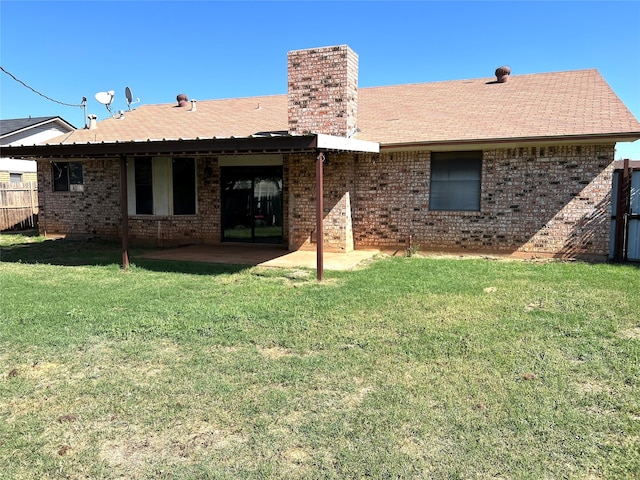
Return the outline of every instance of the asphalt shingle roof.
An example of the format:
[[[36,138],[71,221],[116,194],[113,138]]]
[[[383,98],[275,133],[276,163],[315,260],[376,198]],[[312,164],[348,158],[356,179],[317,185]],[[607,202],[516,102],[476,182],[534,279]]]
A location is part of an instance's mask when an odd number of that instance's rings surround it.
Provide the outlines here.
[[[571,136],[615,135],[627,132],[640,139],[640,124],[595,69],[540,74],[512,75],[506,83],[495,83],[495,78],[487,78],[364,88],[358,90],[358,131],[354,138],[389,145],[409,143],[482,141]],[[176,102],[168,104],[144,105],[125,113],[123,119],[109,118],[99,122],[96,130],[80,129],[52,140],[47,143],[82,143],[176,139],[247,137],[259,132],[287,130],[287,94],[281,95],[198,101],[196,112],[189,112],[190,107],[178,107]]]
[[[4,135],[8,134],[33,126],[34,126],[54,119],[58,117],[53,116],[51,117],[35,117],[11,119],[0,120],[0,135]]]

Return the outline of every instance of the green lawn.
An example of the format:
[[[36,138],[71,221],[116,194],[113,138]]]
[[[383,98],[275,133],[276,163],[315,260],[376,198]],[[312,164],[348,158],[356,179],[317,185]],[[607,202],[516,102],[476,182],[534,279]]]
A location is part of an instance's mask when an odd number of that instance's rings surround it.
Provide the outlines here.
[[[639,478],[640,466],[640,268],[628,265],[411,257],[381,258],[353,272],[325,272],[325,283],[316,283],[314,271],[203,265],[140,260],[132,251],[132,269],[120,271],[118,245],[50,241],[17,235],[1,235],[0,261],[0,477],[10,479],[400,478]]]

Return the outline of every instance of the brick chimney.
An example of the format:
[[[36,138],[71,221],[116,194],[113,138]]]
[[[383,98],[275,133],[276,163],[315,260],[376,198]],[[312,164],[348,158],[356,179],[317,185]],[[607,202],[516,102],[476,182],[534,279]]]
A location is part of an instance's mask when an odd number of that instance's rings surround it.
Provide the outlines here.
[[[350,136],[355,132],[357,125],[358,70],[358,56],[346,45],[292,51],[288,53],[288,127],[291,134],[319,133],[344,137]]]

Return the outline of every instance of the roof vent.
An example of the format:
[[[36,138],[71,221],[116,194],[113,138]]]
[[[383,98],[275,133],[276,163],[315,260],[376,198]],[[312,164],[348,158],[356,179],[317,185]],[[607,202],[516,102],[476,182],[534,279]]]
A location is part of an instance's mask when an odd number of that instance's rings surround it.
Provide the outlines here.
[[[189,104],[187,95],[185,94],[178,94],[176,98],[178,102],[178,106],[180,107],[184,107],[188,105]]]
[[[495,70],[495,75],[497,79],[497,83],[503,83],[507,82],[509,76],[511,72],[511,71],[510,67],[506,66],[501,66]]]

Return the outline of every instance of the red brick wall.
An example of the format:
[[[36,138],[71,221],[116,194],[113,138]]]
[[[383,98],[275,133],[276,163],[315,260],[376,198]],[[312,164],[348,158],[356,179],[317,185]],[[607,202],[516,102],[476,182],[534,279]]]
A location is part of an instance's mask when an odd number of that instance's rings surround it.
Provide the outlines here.
[[[117,159],[83,161],[84,192],[53,192],[51,177],[51,165],[49,161],[38,161],[39,196],[41,211],[39,224],[41,233],[53,233],[84,237],[121,238],[121,215],[120,164]],[[163,216],[129,215],[129,234],[132,243],[166,246],[184,244],[221,243],[221,176],[216,157],[200,157],[197,161],[197,215]],[[284,206],[284,242],[287,243],[288,220],[286,213],[288,206],[286,195],[287,189],[286,181],[287,175],[285,166]]]
[[[571,256],[579,254],[607,255],[608,251],[611,179],[615,145],[556,146],[485,150],[483,156],[481,206],[479,212],[449,212],[429,210],[430,152],[389,153],[376,156],[363,156],[359,162],[356,199],[353,206],[355,246],[408,246],[409,237],[423,249],[448,249],[546,253]]]
[[[356,165],[353,154],[327,153],[324,167],[324,196],[323,200],[324,212],[324,241],[328,251],[348,252],[354,249],[354,243],[352,221],[353,204],[356,182]],[[290,157],[289,207],[290,225],[289,237],[290,239],[289,248],[294,249],[315,247],[316,237],[316,194],[315,157],[311,155],[299,155]]]
[[[409,238],[423,250],[454,250],[547,253],[569,256],[583,254],[608,255],[611,181],[613,168],[614,144],[585,146],[553,146],[484,150],[483,155],[481,205],[479,212],[429,211],[430,151],[375,154],[328,153],[324,171],[324,218],[325,244],[328,250],[348,251],[354,243],[356,248],[368,246],[408,248]],[[84,163],[84,192],[51,192],[51,163],[40,161],[38,168],[41,231],[105,237],[120,237],[120,211],[119,162],[115,160],[92,160]],[[129,216],[131,240],[163,245],[186,243],[218,243],[221,237],[220,204],[220,170],[215,157],[198,158],[198,211],[197,215],[160,217]],[[283,198],[285,243],[291,249],[313,247],[315,240],[315,155],[285,155],[283,169],[284,179]]]
[[[356,129],[358,85],[358,56],[346,45],[294,51],[288,53],[288,112],[289,132],[294,133],[320,133],[345,137],[353,133]]]
[[[51,233],[64,233],[68,235],[112,237],[120,236],[121,221],[120,206],[120,192],[119,183],[120,173],[118,160],[92,160],[83,162],[84,192],[54,192],[52,185],[52,164],[48,161],[38,161],[37,165],[38,179],[38,198],[40,206],[39,223],[40,234]]]
[[[315,158],[311,155],[289,155],[287,165],[288,177],[286,183],[288,187],[288,199],[287,208],[284,212],[289,221],[288,227],[289,243],[289,249],[296,250],[309,244],[315,228]]]

